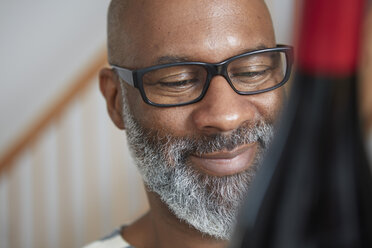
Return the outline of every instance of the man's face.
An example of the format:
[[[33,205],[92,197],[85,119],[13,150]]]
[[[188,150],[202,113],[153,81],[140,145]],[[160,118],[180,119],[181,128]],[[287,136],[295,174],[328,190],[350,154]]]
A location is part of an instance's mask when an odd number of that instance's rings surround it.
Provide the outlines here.
[[[142,99],[138,90],[125,84],[123,94],[123,117],[131,148],[148,188],[157,193],[160,197],[177,216],[201,231],[222,239],[227,239],[231,233],[238,206],[257,167],[258,157],[271,138],[272,124],[280,110],[285,91],[280,88],[276,90],[260,94],[248,96],[237,95],[222,76],[215,76],[211,81],[208,91],[202,100],[196,103],[180,107],[161,108],[148,105]],[[130,10],[123,18],[123,31],[127,34],[117,37],[123,37],[124,49],[112,54],[111,62],[120,66],[135,69],[170,62],[178,58],[196,61],[215,63],[250,50],[275,47],[275,41],[270,17],[262,0],[245,1],[241,0],[225,1],[196,0],[180,1],[162,0],[160,1],[130,1],[127,6]]]
[[[146,1],[142,6],[139,0],[135,4],[141,5],[134,9],[142,9],[135,13],[136,17],[130,22],[131,30],[129,46],[121,64],[130,68],[141,68],[158,64],[160,59],[163,64],[167,58],[179,57],[186,58],[191,61],[218,62],[248,50],[253,50],[259,47],[276,47],[270,19],[261,0],[243,1],[221,1],[156,1]],[[141,126],[155,130],[178,137],[211,135],[218,133],[228,134],[243,124],[253,124],[260,120],[273,121],[281,105],[282,90],[277,90],[262,94],[251,96],[241,96],[236,94],[223,77],[219,76],[212,79],[209,89],[202,101],[184,107],[159,108],[151,106],[143,102],[138,90],[132,87],[127,87],[128,103],[134,117]],[[217,159],[219,166],[212,167],[207,164],[210,159],[203,159],[196,156],[191,158],[196,169],[212,175],[222,176],[236,173],[247,168],[240,163],[247,165],[253,161],[254,150],[258,149],[255,144],[248,148],[244,158],[224,162]]]

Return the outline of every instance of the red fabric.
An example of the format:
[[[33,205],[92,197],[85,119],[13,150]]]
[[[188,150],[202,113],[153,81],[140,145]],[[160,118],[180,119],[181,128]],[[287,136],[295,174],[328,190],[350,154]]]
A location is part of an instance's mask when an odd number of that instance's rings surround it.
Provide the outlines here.
[[[364,0],[305,0],[304,4],[302,24],[301,26],[299,44],[299,66],[303,69],[312,73],[346,75],[355,72],[358,59],[360,37],[363,15]]]

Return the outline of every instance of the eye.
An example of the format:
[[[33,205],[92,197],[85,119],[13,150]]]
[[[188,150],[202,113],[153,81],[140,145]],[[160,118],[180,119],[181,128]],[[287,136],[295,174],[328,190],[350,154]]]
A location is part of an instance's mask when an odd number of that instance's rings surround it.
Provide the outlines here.
[[[277,82],[273,77],[273,69],[268,66],[264,66],[258,65],[260,66],[251,66],[238,68],[234,68],[230,75],[230,79],[236,88],[241,91],[253,91],[271,87]]]
[[[267,69],[263,70],[257,71],[246,71],[235,73],[234,73],[230,76],[235,77],[242,77],[253,78],[263,76],[268,73],[269,70]]]
[[[196,79],[190,79],[188,80],[184,80],[169,82],[157,82],[163,87],[168,87],[179,88],[191,86],[195,84],[200,80]]]

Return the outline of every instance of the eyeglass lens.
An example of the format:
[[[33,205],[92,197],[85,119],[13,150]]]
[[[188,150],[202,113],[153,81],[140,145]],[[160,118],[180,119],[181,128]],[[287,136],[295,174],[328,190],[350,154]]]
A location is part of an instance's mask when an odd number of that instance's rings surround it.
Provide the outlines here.
[[[200,65],[178,65],[150,71],[143,75],[142,82],[146,96],[151,102],[159,104],[180,104],[192,101],[200,97],[207,82],[207,69]],[[267,52],[249,55],[230,61],[227,67],[227,73],[231,83],[236,90],[245,93],[253,92],[272,88],[279,84],[284,80],[287,67],[285,52],[275,51],[273,52]]]

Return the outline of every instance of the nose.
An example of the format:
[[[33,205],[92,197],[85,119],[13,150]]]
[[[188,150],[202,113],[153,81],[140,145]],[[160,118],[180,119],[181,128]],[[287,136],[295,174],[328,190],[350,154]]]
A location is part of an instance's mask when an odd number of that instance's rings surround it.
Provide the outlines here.
[[[249,100],[251,96],[239,95],[233,90],[224,77],[220,76],[215,76],[211,81],[205,96],[201,101],[197,103],[197,106],[192,115],[192,119],[195,126],[198,130],[206,134],[211,134],[219,132],[228,132],[234,130],[246,122],[254,122],[258,116],[258,111],[255,105]]]

